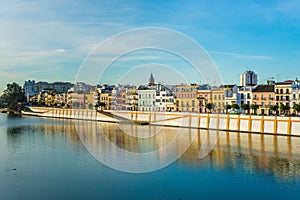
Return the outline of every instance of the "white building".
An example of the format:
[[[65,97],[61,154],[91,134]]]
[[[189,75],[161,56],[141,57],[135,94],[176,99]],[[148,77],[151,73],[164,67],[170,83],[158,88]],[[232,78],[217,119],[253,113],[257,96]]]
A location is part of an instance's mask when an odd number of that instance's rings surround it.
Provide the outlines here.
[[[226,88],[224,90],[224,95],[225,105],[228,104],[228,105],[237,104],[240,102],[240,96],[238,92],[238,87],[235,85],[226,85],[222,87]]]
[[[292,109],[295,104],[299,104],[300,102],[300,81],[296,79],[292,84],[291,87],[290,102],[290,106]]]
[[[242,104],[246,104],[251,105],[252,103],[252,89],[254,88],[250,87],[241,87],[238,89],[239,97],[239,101],[237,103],[240,107]]]
[[[172,91],[168,88],[162,85],[157,85],[156,98],[156,111],[160,111],[164,112],[169,111],[174,111],[175,109],[174,95]]]
[[[257,74],[250,70],[249,71],[245,71],[242,75],[241,73],[240,80],[240,85],[245,87],[248,86],[252,86],[257,85]]]
[[[154,89],[139,89],[138,92],[138,110],[141,111],[155,111],[156,109],[156,90]]]

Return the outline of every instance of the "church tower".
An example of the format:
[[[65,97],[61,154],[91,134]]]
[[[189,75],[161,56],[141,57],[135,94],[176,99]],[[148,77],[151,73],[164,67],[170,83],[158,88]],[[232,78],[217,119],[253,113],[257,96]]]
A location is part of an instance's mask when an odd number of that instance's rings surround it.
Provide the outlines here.
[[[148,86],[154,86],[155,84],[155,82],[152,72],[148,81]]]

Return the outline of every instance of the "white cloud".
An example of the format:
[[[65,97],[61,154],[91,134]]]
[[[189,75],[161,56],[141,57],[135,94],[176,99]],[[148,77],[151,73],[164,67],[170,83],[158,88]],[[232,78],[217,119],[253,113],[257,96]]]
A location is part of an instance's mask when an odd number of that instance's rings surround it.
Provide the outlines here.
[[[273,58],[271,56],[261,55],[252,55],[236,53],[231,52],[215,51],[210,51],[207,53],[212,54],[223,55],[228,56],[239,59],[256,60],[269,60]]]

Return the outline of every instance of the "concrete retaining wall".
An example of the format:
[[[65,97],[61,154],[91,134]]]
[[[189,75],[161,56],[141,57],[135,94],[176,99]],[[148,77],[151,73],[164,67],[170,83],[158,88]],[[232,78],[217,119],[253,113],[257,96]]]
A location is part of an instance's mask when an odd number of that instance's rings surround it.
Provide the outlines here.
[[[113,115],[110,116],[93,110],[71,109],[48,108],[30,107],[31,112],[24,112],[22,114],[43,117],[60,118],[84,120],[114,122],[120,122],[113,116],[123,117],[121,118],[137,122],[147,122],[152,125],[169,126],[184,127],[208,129],[218,129],[232,131],[251,132],[264,133],[300,136],[300,118],[296,117],[259,116],[239,115],[227,115],[187,113],[177,112],[150,112],[128,111],[105,111]]]

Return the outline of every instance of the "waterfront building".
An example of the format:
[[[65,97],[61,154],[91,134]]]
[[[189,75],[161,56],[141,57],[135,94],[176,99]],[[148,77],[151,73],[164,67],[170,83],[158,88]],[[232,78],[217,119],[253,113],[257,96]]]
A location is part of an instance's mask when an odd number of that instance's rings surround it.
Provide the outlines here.
[[[182,112],[198,112],[198,103],[197,94],[198,88],[199,86],[195,84],[180,84],[182,85],[177,85],[175,89],[176,102],[176,106],[177,106],[176,110]]]
[[[172,91],[167,87],[161,84],[158,84],[156,90],[156,111],[164,111],[162,112],[169,111],[175,111],[174,95],[173,91]]]
[[[240,86],[244,86],[244,87],[248,86],[252,86],[257,85],[257,74],[254,72],[250,70],[249,71],[245,71],[244,73],[240,75]]]
[[[257,114],[261,114],[263,115],[268,114],[268,115],[272,114],[272,111],[268,108],[272,105],[275,105],[274,96],[275,98],[275,85],[257,85],[257,86],[253,88],[252,93],[253,96],[252,103],[258,105],[259,107]]]
[[[134,111],[138,110],[138,97],[137,88],[135,87],[129,87],[131,88],[126,88],[125,91],[125,110],[129,110]]]
[[[40,98],[39,100],[42,104],[43,105],[50,107],[51,106],[55,106],[56,102],[55,101],[56,91],[53,89],[45,88],[47,89],[43,89],[40,94]]]
[[[105,106],[102,108],[106,110],[111,110],[112,100],[111,92],[106,92],[108,93],[101,93],[100,96],[100,102],[105,103]]]
[[[56,82],[52,83],[44,82],[36,82],[33,80],[27,80],[29,81],[25,81],[24,86],[23,84],[24,91],[28,101],[30,101],[30,97],[32,97],[39,94],[44,90],[46,89],[50,89],[55,90],[57,94],[66,93],[72,86],[73,88],[73,84],[68,82]]]
[[[122,92],[124,92],[124,99],[125,97],[125,90],[123,88],[119,87],[115,87],[112,91],[112,96],[111,109],[114,110],[122,110]]]
[[[88,94],[85,94],[85,109],[94,109],[95,104],[94,103],[94,91],[92,91]]]
[[[249,86],[244,87],[242,86],[240,87],[238,87],[239,100],[237,104],[240,106],[244,104],[248,104],[250,106],[252,103],[252,91],[253,87]]]
[[[147,89],[141,88],[143,89],[138,89],[138,110],[141,111],[155,111],[156,109],[156,90],[154,89]]]
[[[222,85],[218,87],[213,87],[211,88],[212,98],[212,102],[214,105],[213,111],[219,113],[225,113],[225,107],[226,103],[225,98],[225,93],[227,96],[227,103],[229,104],[236,103],[237,99],[236,96],[233,96],[233,88],[236,86],[234,85]],[[228,93],[225,91],[230,90]]]
[[[75,109],[85,109],[85,94],[81,91],[77,92],[69,91],[67,97],[67,107]]]
[[[300,104],[300,81],[296,79],[292,84],[291,87],[290,102],[290,106],[292,109],[295,104]]]
[[[198,108],[198,112],[201,113],[208,113],[208,110],[207,110],[205,105],[212,102],[212,93],[209,85],[207,84],[203,85],[200,85],[197,92]]]
[[[225,105],[239,104],[241,102],[240,99],[240,94],[238,92],[238,87],[235,85],[225,85],[223,86],[224,92],[224,97]]]
[[[280,106],[282,104],[286,105],[290,105],[290,97],[292,88],[292,84],[295,82],[292,80],[287,80],[283,82],[277,82],[275,85],[275,97],[276,105]]]
[[[63,93],[59,94],[55,94],[55,103],[57,107],[65,107],[67,104],[67,95],[66,93]]]
[[[97,89],[93,91],[93,103],[94,107],[95,105],[99,104],[100,100],[100,93],[98,89],[97,87]]]

